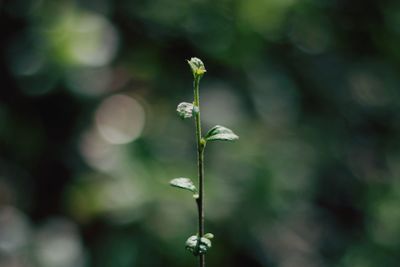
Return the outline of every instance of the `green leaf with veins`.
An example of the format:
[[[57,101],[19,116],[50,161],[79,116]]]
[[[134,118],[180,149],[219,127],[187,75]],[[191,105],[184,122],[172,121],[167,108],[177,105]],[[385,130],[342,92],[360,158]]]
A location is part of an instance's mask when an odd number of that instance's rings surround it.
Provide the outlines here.
[[[233,131],[228,128],[227,128],[223,126],[217,125],[208,131],[204,138],[207,141],[214,141],[218,140],[223,141],[231,141],[239,139],[239,138]]]
[[[197,194],[197,189],[191,180],[188,178],[180,177],[182,178],[175,178],[170,181],[170,185],[174,187],[175,187],[188,190],[196,194]]]

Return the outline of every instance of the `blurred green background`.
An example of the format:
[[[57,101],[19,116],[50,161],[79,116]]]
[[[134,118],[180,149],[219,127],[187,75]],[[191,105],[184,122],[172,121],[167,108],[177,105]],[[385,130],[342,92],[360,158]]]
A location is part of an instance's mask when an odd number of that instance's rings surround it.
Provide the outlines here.
[[[196,232],[196,208],[190,194],[171,188],[167,183],[174,177],[196,177],[194,124],[177,118],[175,110],[177,103],[192,100],[192,78],[186,60],[195,55],[204,61],[208,71],[201,83],[201,105],[204,130],[219,123],[234,130],[241,137],[238,142],[208,144],[206,154],[206,231],[214,233],[213,248],[207,256],[208,266],[351,267],[400,266],[400,5],[399,1],[297,0],[78,0],[10,0],[0,2],[1,13],[0,168],[0,267],[118,267],[197,266],[197,260],[183,249],[186,238]]]

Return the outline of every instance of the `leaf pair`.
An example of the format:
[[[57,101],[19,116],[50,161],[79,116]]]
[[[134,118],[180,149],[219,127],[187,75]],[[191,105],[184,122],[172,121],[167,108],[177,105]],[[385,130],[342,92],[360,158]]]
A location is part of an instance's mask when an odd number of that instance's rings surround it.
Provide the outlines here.
[[[200,238],[199,236],[195,235],[189,237],[186,242],[186,248],[190,251],[196,256],[200,254],[204,254],[208,251],[207,250],[211,248],[212,244],[210,238],[211,240],[214,236],[210,233],[206,233],[203,237]]]

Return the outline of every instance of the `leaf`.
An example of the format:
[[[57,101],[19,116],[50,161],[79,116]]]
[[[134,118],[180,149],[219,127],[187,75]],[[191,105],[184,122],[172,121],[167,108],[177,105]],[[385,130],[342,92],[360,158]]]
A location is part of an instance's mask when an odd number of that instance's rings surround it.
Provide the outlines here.
[[[179,116],[183,119],[191,118],[197,111],[198,113],[198,108],[191,103],[183,102],[177,106],[177,112]]]
[[[194,235],[192,236],[191,236],[187,239],[186,244],[186,248],[192,251],[194,251],[197,245],[198,240],[198,236]]]
[[[239,138],[233,131],[228,128],[218,125],[217,125],[208,131],[208,132],[204,137],[206,141],[213,141],[217,140],[226,141],[231,141],[239,139]]]
[[[197,194],[197,189],[193,183],[189,178],[185,178],[181,177],[182,178],[174,178],[174,179],[170,181],[170,185],[176,187],[188,190],[196,194]]]
[[[215,236],[211,233],[207,233],[202,237],[209,239],[213,239],[214,237]]]
[[[208,250],[207,249],[211,248],[212,244],[211,246],[211,240],[207,239],[209,238],[202,237],[200,240],[200,253],[204,253]]]

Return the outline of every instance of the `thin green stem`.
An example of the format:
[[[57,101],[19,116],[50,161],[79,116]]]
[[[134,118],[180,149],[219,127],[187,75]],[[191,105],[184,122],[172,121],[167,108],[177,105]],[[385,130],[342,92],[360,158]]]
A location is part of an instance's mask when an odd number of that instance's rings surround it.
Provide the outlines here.
[[[198,233],[200,239],[204,234],[204,151],[205,145],[202,140],[201,129],[200,111],[199,92],[199,85],[201,77],[197,74],[194,79],[194,105],[198,108],[198,112],[195,115],[196,132],[197,150],[198,179],[199,187],[199,196],[196,201],[198,208]],[[205,267],[205,255],[200,253],[199,258],[199,267]]]

